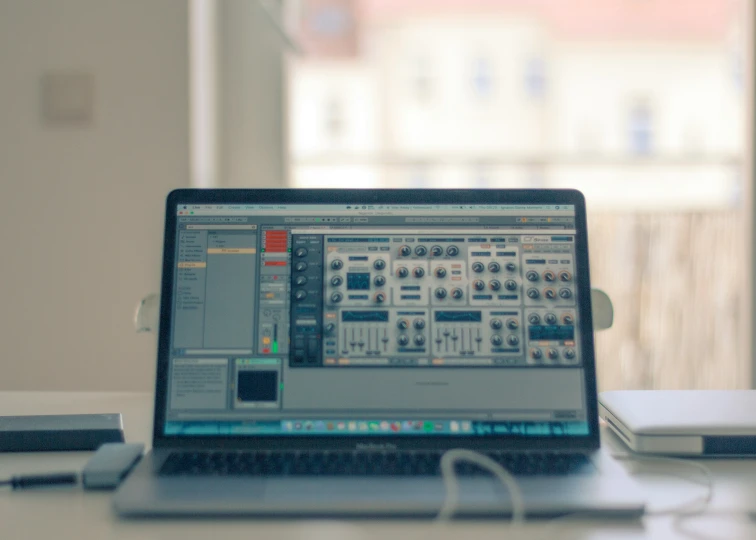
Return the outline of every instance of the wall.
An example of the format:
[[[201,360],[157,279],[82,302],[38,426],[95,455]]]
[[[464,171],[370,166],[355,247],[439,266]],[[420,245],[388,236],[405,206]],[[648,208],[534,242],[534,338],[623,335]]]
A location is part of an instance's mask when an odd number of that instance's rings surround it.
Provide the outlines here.
[[[0,389],[94,389],[145,390],[153,387],[155,336],[134,334],[132,324],[133,311],[141,295],[158,290],[164,198],[169,190],[188,184],[188,108],[187,3],[183,0],[65,0],[3,0],[0,5],[0,242],[4,245],[0,275]],[[49,69],[79,69],[94,75],[94,120],[86,126],[46,126],[39,117],[40,76]]]
[[[257,0],[219,0],[218,5],[218,105],[219,169],[220,186],[236,188],[283,187],[287,177],[284,161],[285,122],[283,118],[285,98],[282,53],[287,50],[285,42],[271,22],[271,17],[279,17],[277,13],[266,14]],[[272,11],[276,3],[266,2]]]

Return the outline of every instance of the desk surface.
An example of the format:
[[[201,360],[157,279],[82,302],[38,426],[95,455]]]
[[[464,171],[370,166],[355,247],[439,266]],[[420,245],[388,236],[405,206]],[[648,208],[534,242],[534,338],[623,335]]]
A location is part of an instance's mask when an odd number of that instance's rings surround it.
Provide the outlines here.
[[[668,516],[649,516],[640,521],[579,520],[574,518],[529,523],[517,530],[509,529],[506,523],[494,521],[454,523],[440,527],[425,521],[317,521],[237,519],[229,520],[121,520],[112,513],[109,492],[89,492],[76,489],[21,491],[0,490],[0,538],[42,538],[183,539],[234,538],[338,540],[342,539],[411,538],[440,540],[448,538],[485,539],[603,539],[690,538],[723,539],[756,538],[756,521],[751,521],[745,512],[756,507],[756,463],[752,460],[706,460],[715,477],[714,497],[705,514],[679,519]],[[150,440],[152,405],[152,395],[135,393],[0,392],[0,413],[6,415],[97,413],[122,413],[127,442],[145,442]],[[678,506],[705,491],[688,480],[692,472],[686,467],[628,463],[647,494],[651,510]],[[0,479],[17,474],[51,471],[80,470],[92,453],[74,453],[0,454]],[[605,445],[622,445],[609,434],[605,433]]]

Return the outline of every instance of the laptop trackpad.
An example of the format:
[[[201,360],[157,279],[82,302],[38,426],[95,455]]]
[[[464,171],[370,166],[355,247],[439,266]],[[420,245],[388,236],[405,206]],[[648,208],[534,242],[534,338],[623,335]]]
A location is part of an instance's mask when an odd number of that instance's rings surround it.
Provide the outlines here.
[[[161,500],[184,501],[195,501],[203,499],[210,500],[261,500],[266,488],[266,480],[259,478],[255,479],[245,478],[219,477],[204,477],[200,479],[189,477],[179,477],[171,478],[161,477],[157,484],[157,494]]]
[[[385,501],[415,503],[421,502],[439,505],[443,503],[444,495],[444,487],[442,481],[436,478],[325,478],[294,478],[268,479],[265,490],[265,502],[284,501],[344,501],[348,503],[357,503],[369,501]],[[497,499],[494,483],[487,479],[467,479],[459,485],[461,498],[466,501],[475,500],[490,502]]]

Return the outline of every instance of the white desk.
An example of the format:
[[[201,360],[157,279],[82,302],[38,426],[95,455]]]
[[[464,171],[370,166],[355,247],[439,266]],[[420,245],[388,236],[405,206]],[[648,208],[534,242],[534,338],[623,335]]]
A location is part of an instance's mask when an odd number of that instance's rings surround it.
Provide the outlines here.
[[[749,519],[745,511],[756,506],[756,460],[718,460],[706,462],[715,475],[714,499],[704,515],[684,519],[677,522],[671,517],[647,517],[640,521],[620,521],[564,519],[553,522],[530,523],[518,530],[508,529],[504,522],[464,522],[438,527],[426,521],[281,521],[246,519],[220,520],[120,520],[111,511],[109,492],[89,492],[76,489],[12,491],[0,487],[0,538],[70,538],[218,540],[225,538],[326,540],[388,538],[393,540],[411,538],[440,540],[445,538],[484,539],[640,539],[653,538],[724,539],[756,538],[756,522]],[[0,414],[6,415],[122,412],[127,442],[149,442],[151,431],[152,394],[123,393],[0,392]],[[26,454],[0,453],[0,477],[36,472],[80,470],[91,453],[46,453]],[[656,465],[642,465],[639,481],[648,492],[650,507],[675,506],[703,493],[703,489],[687,481],[664,474],[664,469]],[[672,470],[687,478],[691,472],[686,468]],[[606,433],[608,445],[620,444]]]

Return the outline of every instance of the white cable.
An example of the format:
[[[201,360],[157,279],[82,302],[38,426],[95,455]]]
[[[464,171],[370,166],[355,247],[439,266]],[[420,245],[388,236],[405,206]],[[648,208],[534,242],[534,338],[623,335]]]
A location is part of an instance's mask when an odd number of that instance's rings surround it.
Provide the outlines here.
[[[512,503],[510,526],[515,527],[525,525],[525,501],[516,478],[498,463],[486,456],[475,451],[464,449],[452,449],[444,453],[441,458],[440,467],[445,489],[445,497],[443,505],[435,519],[437,524],[445,524],[452,518],[458,509],[459,497],[458,479],[454,467],[458,462],[468,462],[478,465],[496,476],[508,491]],[[577,513],[569,513],[562,516],[546,520],[541,523],[547,527],[534,537],[531,532],[527,532],[527,538],[535,540],[551,540],[555,537],[552,528],[574,519],[580,519],[584,517]],[[557,536],[562,540],[568,540],[563,531]]]
[[[452,449],[443,454],[440,463],[440,467],[445,490],[445,496],[443,505],[436,517],[436,522],[448,522],[459,509],[459,483],[454,467],[458,462],[469,462],[486,470],[498,478],[510,495],[512,510],[511,525],[519,525],[525,522],[525,502],[520,488],[514,476],[489,457],[469,449]],[[706,487],[706,493],[676,506],[653,510],[646,510],[644,515],[652,517],[670,515],[681,517],[699,514],[707,509],[714,495],[714,481],[712,472],[708,467],[697,462],[679,458],[622,454],[614,454],[615,459],[627,461],[676,464],[695,469],[703,475],[703,481],[693,476],[682,476],[673,472],[659,472],[655,474],[676,477]]]
[[[682,465],[695,469],[703,475],[703,482],[692,476],[685,477],[671,472],[654,472],[656,474],[681,478],[689,482],[701,485],[706,488],[706,493],[676,506],[653,510],[646,510],[644,516],[662,516],[666,515],[687,516],[699,514],[705,511],[708,507],[714,494],[714,481],[712,471],[703,464],[685,459],[668,457],[624,454],[615,454],[614,458],[619,460],[640,462],[652,462]]]
[[[453,449],[445,452],[442,456],[440,463],[440,467],[445,490],[445,497],[443,505],[436,517],[436,522],[446,522],[451,519],[458,510],[459,498],[459,488],[458,479],[453,467],[459,462],[469,462],[475,464],[491,473],[499,479],[508,492],[511,500],[512,510],[511,525],[519,525],[525,522],[525,509],[524,498],[516,479],[504,468],[489,457],[474,451],[465,449]]]

